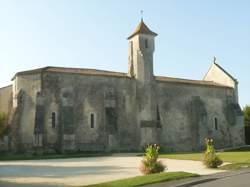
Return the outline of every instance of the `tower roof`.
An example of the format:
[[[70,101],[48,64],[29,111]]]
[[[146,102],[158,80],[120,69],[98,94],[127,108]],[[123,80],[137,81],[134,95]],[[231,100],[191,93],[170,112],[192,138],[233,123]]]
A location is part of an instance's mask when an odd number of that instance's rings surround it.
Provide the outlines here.
[[[157,33],[154,32],[149,29],[147,25],[143,22],[143,20],[142,18],[140,23],[135,30],[127,39],[129,39],[138,34],[146,34],[150,35],[157,36]]]

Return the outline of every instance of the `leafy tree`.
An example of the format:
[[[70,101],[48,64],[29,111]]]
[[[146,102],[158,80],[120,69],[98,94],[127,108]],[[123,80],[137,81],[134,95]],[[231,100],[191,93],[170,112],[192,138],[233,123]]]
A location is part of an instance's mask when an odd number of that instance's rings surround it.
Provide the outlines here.
[[[243,110],[244,114],[244,120],[245,126],[250,126],[250,106],[248,105],[246,106],[245,106]]]
[[[5,113],[1,113],[0,111],[0,138],[2,138],[4,136],[6,127],[5,125],[6,119],[6,114]]]

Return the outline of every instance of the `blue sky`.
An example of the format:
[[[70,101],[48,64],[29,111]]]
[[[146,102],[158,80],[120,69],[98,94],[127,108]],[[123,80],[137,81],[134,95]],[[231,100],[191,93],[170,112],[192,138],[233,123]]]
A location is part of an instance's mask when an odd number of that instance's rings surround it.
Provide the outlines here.
[[[46,66],[60,66],[101,69],[127,72],[128,48],[126,37],[133,32],[140,20],[140,10],[144,10],[144,20],[151,29],[159,34],[156,39],[156,48],[154,62],[154,69],[155,75],[160,75],[193,79],[202,79],[212,63],[212,57],[216,56],[220,65],[239,80],[240,105],[250,104],[250,23],[250,0],[208,0],[204,1],[196,0],[157,0],[153,1],[145,0],[128,0],[124,1],[110,0],[24,0],[0,0],[0,64],[1,72],[0,87],[10,84],[10,79],[16,72]]]

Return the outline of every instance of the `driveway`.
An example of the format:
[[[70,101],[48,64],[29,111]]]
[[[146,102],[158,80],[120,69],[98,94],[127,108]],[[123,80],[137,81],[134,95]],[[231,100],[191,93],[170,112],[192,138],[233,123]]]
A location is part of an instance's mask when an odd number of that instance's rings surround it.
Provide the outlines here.
[[[15,186],[23,186],[27,187],[32,186],[44,186],[48,187],[65,186],[78,186],[109,181],[141,175],[138,169],[142,158],[138,157],[134,154],[118,154],[113,156],[101,157],[82,158],[62,159],[41,160],[23,161],[6,161],[0,162],[0,186],[8,187]],[[161,159],[168,168],[167,172],[176,171],[182,171],[204,175],[222,172],[222,170],[208,169],[203,166],[201,162],[197,161],[176,160],[168,159]]]

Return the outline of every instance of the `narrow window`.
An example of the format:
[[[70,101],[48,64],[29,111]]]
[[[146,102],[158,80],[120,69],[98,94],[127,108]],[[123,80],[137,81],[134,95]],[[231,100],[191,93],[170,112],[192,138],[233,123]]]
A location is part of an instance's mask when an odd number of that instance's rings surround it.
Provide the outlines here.
[[[215,130],[218,130],[218,120],[219,119],[215,118],[214,119]]]
[[[52,112],[52,128],[55,128],[56,126],[56,113],[54,112]]]
[[[157,104],[157,111],[156,109],[157,117],[157,121],[161,121],[160,113],[159,110],[159,106]]]
[[[95,123],[94,118],[94,114],[92,112],[91,117],[91,128],[94,128],[94,121]]]
[[[148,39],[145,39],[145,48],[148,48]]]

